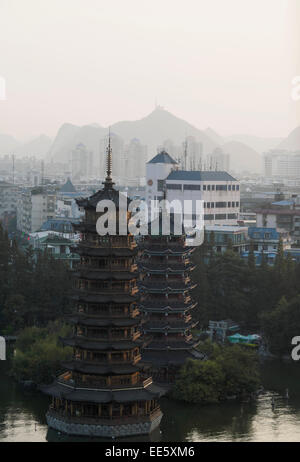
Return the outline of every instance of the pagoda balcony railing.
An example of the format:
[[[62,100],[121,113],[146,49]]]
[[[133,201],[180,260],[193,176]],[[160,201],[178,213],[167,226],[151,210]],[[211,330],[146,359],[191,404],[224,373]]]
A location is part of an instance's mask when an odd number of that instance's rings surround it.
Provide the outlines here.
[[[163,263],[155,263],[153,262],[149,263],[149,260],[141,260],[140,263],[140,267],[141,265],[144,269],[146,273],[147,269],[155,271],[162,271],[168,269],[170,269],[180,271],[188,271],[192,266],[190,262],[175,263],[169,262]]]
[[[150,241],[144,240],[139,243],[139,247],[144,248],[156,248],[160,247],[165,248],[184,247],[185,245],[185,240],[183,239],[175,241],[175,242],[163,240],[163,241],[156,239],[151,239],[149,240]]]
[[[136,332],[133,334],[126,336],[128,337],[117,335],[119,336],[110,335],[104,336],[106,335],[94,335],[96,334],[90,335],[86,335],[85,333],[81,333],[77,332],[76,336],[83,339],[88,340],[93,340],[114,341],[125,341],[123,340],[131,341],[135,341],[141,336],[141,332]]]
[[[93,366],[114,365],[130,365],[134,364],[134,365],[142,359],[141,354],[139,354],[134,357],[125,360],[118,358],[120,359],[105,359],[98,361],[93,361],[78,357],[75,356],[73,359],[81,363],[86,363],[84,364]]]
[[[140,284],[140,288],[144,290],[162,290],[168,288],[175,290],[189,290],[190,286],[190,281],[183,281],[185,280],[177,281],[171,281],[166,279],[164,282],[141,281]]]
[[[138,265],[136,264],[132,264],[128,266],[118,265],[109,265],[98,267],[100,266],[95,266],[88,264],[80,264],[76,266],[76,268],[72,271],[75,272],[81,271],[83,273],[82,274],[95,271],[99,272],[103,271],[104,272],[133,272],[133,273],[138,271]]]
[[[148,386],[153,383],[152,377],[142,378],[138,381],[134,383],[129,383],[125,384],[117,383],[110,384],[98,382],[87,382],[77,379],[75,380],[71,378],[64,377],[65,374],[57,378],[57,382],[63,385],[67,385],[75,389],[81,388],[88,389],[97,389],[101,390],[103,389],[112,390],[123,389],[140,388],[144,388]]]
[[[102,312],[90,311],[78,310],[78,314],[80,314],[89,318],[96,319],[101,319],[114,318],[136,319],[140,314],[140,310],[137,308],[135,309],[126,313],[123,311],[118,312],[114,312],[110,310],[104,313]]]
[[[161,411],[159,407],[158,407],[144,415],[124,415],[121,417],[120,415],[114,416],[115,415],[105,417],[103,416],[79,416],[71,415],[71,413],[64,410],[59,411],[50,406],[47,415],[55,418],[59,418],[63,420],[68,423],[74,423],[98,425],[109,425],[107,424],[117,425],[148,422],[150,420],[154,420],[161,415]]]
[[[97,237],[96,240],[91,240],[85,239],[83,238],[81,242],[81,246],[85,247],[94,248],[103,248],[107,249],[114,248],[126,248],[132,250],[136,248],[137,248],[137,246],[135,242],[131,240],[118,241],[114,240],[113,240],[109,243],[99,242]]]
[[[169,306],[175,308],[179,308],[188,309],[190,305],[191,305],[197,302],[193,301],[191,297],[186,297],[186,299],[180,302],[165,298],[162,300],[158,302],[159,301],[153,301],[144,300],[140,302],[141,309],[144,305],[145,309],[146,307],[153,308],[163,308]]]
[[[163,329],[168,327],[168,326],[172,329],[177,329],[175,328],[182,329],[186,329],[190,328],[188,322],[185,318],[182,318],[182,320],[176,320],[178,321],[173,320],[169,320],[168,317],[165,317],[160,320],[153,320],[150,318],[147,322],[145,329],[157,329],[161,328]]]
[[[137,286],[132,288],[122,290],[122,289],[105,288],[93,287],[80,287],[76,286],[78,287],[74,287],[74,289],[79,291],[88,293],[89,292],[97,293],[105,295],[112,295],[110,294],[117,295],[134,295],[138,292],[138,288]]]

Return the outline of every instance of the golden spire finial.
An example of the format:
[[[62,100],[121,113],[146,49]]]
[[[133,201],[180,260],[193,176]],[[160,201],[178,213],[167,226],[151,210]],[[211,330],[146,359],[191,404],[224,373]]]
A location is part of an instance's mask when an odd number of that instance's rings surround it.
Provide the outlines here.
[[[111,142],[111,138],[110,127],[109,129],[109,136],[107,150],[106,148],[107,156],[106,160],[107,166],[107,175],[105,180],[105,184],[108,185],[112,185],[112,153]]]

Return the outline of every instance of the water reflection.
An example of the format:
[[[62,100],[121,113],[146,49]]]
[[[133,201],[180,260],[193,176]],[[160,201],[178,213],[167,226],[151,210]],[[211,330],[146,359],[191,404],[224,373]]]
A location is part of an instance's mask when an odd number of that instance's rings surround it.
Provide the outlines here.
[[[138,441],[152,442],[209,441],[300,441],[300,368],[298,363],[283,363],[275,361],[265,363],[262,369],[264,387],[269,390],[254,401],[246,403],[228,402],[221,405],[201,406],[189,405],[164,398],[161,404],[164,415],[160,430],[155,431],[149,436],[133,437],[115,441],[133,442]],[[47,428],[45,414],[49,404],[49,399],[41,394],[32,392],[27,392],[3,374],[3,368],[0,361],[0,441],[111,441],[111,439],[98,439],[70,437]],[[285,397],[287,387],[289,391],[289,400]],[[274,406],[271,405],[274,397]]]

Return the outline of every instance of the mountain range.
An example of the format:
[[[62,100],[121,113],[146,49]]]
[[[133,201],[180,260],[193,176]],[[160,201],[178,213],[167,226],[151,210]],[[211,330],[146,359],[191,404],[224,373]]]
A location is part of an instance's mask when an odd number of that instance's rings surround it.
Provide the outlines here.
[[[111,126],[111,132],[121,136],[126,144],[133,138],[139,139],[143,145],[147,145],[149,158],[155,155],[158,146],[162,145],[165,140],[171,140],[176,145],[181,145],[186,136],[194,136],[197,141],[202,143],[204,154],[209,154],[217,147],[221,147],[224,152],[230,154],[231,162],[231,169],[238,172],[244,171],[261,172],[262,162],[262,153],[272,149],[279,149],[300,150],[300,125],[285,138],[273,137],[265,138],[244,134],[238,134],[230,136],[222,136],[211,128],[201,130],[158,106],[154,111],[147,116],[139,120],[118,122]],[[54,140],[44,135],[23,144],[19,142],[14,138],[8,135],[0,134],[0,155],[14,153],[18,155],[35,155],[50,160],[63,162],[69,160],[70,152],[80,143],[85,144],[87,148],[95,153],[99,153],[100,140],[107,135],[108,129],[97,124],[92,124],[81,126],[65,123],[60,128]]]

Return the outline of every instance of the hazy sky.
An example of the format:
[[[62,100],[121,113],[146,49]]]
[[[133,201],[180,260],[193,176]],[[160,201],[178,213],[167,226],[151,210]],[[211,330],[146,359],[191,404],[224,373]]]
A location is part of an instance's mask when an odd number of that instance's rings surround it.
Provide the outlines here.
[[[45,133],[53,137],[62,123],[67,122],[82,125],[95,122],[105,126],[120,120],[134,120],[145,116],[153,110],[155,102],[200,128],[211,127],[223,134],[244,133],[271,136],[284,136],[299,123],[299,104],[291,100],[291,79],[300,73],[300,37],[296,32],[300,25],[300,0],[33,0],[0,0],[0,74],[6,79],[7,101],[0,101],[0,132],[25,137]]]

